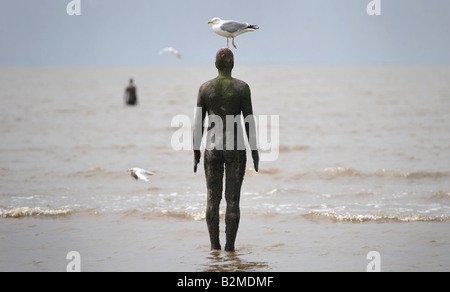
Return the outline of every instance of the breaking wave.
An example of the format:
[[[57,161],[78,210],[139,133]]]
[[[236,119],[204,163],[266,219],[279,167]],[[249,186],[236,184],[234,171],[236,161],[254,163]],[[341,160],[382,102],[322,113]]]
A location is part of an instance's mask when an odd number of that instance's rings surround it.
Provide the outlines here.
[[[400,215],[378,214],[338,214],[330,212],[313,212],[302,215],[305,218],[313,220],[320,219],[329,219],[335,222],[349,222],[353,223],[374,222],[382,223],[397,222],[443,222],[448,221],[450,217],[442,215],[443,216],[435,216],[413,215]]]
[[[0,218],[19,218],[24,217],[47,216],[53,216],[66,215],[71,213],[71,210],[63,208],[61,209],[42,209],[38,207],[34,208],[28,207],[12,207],[14,208],[6,209],[0,209]]]
[[[134,209],[126,210],[124,213],[125,216],[136,217],[143,219],[150,219],[156,217],[165,216],[173,218],[193,220],[196,221],[201,221],[206,218],[206,214],[205,210],[174,210],[162,209],[146,210],[142,210],[139,208],[132,208]]]
[[[181,212],[183,211],[178,212],[174,211],[162,210],[161,213],[162,214],[170,217],[186,219],[192,219],[196,221],[200,221],[205,220],[206,216],[206,212],[205,211],[191,212]]]

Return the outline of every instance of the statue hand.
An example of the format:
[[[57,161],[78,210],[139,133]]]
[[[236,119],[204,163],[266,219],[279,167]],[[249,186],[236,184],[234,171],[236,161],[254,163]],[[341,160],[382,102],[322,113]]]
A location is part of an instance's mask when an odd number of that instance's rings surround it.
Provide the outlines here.
[[[259,166],[259,157],[258,150],[252,150],[252,156],[254,164],[254,168],[256,172],[258,172]]]
[[[200,150],[194,150],[194,173],[198,172],[197,171],[197,167],[200,161],[201,155],[201,154]]]

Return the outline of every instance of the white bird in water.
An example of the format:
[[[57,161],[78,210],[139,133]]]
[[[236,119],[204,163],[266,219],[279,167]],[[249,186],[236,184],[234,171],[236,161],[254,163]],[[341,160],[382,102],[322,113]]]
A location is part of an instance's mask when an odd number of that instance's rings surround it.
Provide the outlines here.
[[[174,55],[179,59],[181,59],[181,55],[180,54],[177,50],[172,47],[168,47],[163,49],[159,52],[159,55],[161,55],[166,52],[168,52]]]
[[[131,168],[127,171],[131,173],[131,176],[137,180],[140,179],[144,181],[149,182],[149,177],[155,174],[151,172],[150,171],[139,168]]]
[[[235,37],[246,32],[250,32],[259,29],[259,25],[253,25],[246,23],[236,21],[232,20],[222,20],[216,17],[207,23],[209,24],[213,24],[212,29],[219,35],[227,38],[227,46],[229,49],[229,38],[232,38],[232,42],[233,46],[237,49],[234,40]]]

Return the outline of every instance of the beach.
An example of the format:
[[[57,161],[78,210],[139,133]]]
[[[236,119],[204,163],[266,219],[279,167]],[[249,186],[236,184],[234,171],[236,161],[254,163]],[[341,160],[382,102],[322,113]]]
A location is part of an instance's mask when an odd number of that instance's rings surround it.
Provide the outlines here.
[[[172,138],[181,127],[171,125],[175,116],[193,117],[199,86],[217,75],[215,67],[66,67],[0,68],[1,99],[0,134],[0,271],[66,271],[69,251],[79,252],[81,271],[166,271],[170,272],[233,271],[263,272],[306,271],[366,271],[371,260],[366,258],[370,251],[379,252],[381,271],[450,271],[450,114],[450,68],[445,66],[361,67],[236,66],[232,76],[248,83],[252,91],[253,109],[256,116],[279,117],[279,143],[273,143],[261,153],[278,153],[276,160],[261,161],[259,173],[255,172],[249,154],[241,198],[241,221],[236,243],[236,252],[211,251],[205,219],[206,189],[203,166],[194,174],[192,150],[174,150]],[[138,106],[124,106],[123,93],[130,77],[134,78],[138,94]],[[150,182],[136,181],[126,171],[132,167],[145,168],[155,173]],[[221,205],[221,239],[224,246],[224,200]]]

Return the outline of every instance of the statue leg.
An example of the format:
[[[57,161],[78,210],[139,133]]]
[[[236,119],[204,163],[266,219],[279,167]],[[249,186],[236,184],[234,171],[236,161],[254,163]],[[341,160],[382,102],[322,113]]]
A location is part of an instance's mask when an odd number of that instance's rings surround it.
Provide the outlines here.
[[[220,250],[221,248],[219,236],[219,227],[220,215],[219,217],[220,203],[222,198],[223,186],[224,163],[222,152],[213,150],[211,151],[206,150],[204,157],[204,163],[207,186],[207,197],[206,218],[211,244],[211,250]]]
[[[225,197],[227,205],[225,221],[226,223],[226,242],[225,251],[235,251],[235,242],[239,225],[240,217],[240,193],[246,167],[246,151],[236,150],[238,151],[227,151],[225,156],[226,174],[226,182]]]

